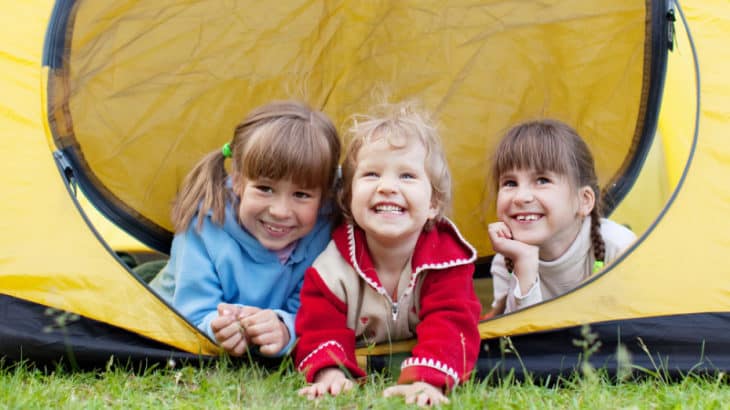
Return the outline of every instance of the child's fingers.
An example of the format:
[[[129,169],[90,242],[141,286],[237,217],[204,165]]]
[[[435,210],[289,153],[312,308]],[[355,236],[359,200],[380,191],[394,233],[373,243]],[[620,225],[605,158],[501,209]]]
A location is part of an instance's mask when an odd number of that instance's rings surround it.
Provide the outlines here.
[[[353,385],[352,381],[348,379],[343,379],[334,382],[330,387],[329,391],[332,396],[336,396],[344,392],[348,391],[352,389]]]
[[[402,389],[401,385],[395,385],[397,386],[393,386],[386,388],[383,392],[383,396],[385,397],[389,397],[402,394],[401,393],[401,389]]]
[[[220,329],[219,333],[222,337],[227,339],[240,334],[245,333],[245,329],[243,329],[241,325],[235,320],[231,320],[226,326]]]
[[[237,323],[235,323],[227,327],[216,335],[221,346],[230,354],[234,356],[241,356],[246,350],[248,346],[248,343],[246,339],[245,331],[241,328],[239,328]]]
[[[273,324],[268,323],[258,324],[251,328],[249,328],[248,334],[251,342],[259,346],[260,351],[264,354],[271,355],[278,353],[286,344],[288,341],[288,331],[282,329],[283,327],[277,318],[277,323]]]
[[[503,222],[495,222],[488,225],[488,233],[491,238],[501,238],[512,239],[512,235],[511,231],[507,225]]]
[[[248,343],[245,336],[241,334],[241,337],[239,341],[229,353],[231,355],[236,357],[240,357],[241,356],[247,351],[248,347]]]
[[[257,307],[251,306],[241,306],[243,307],[238,307],[237,316],[238,319],[243,319],[252,316],[256,317],[255,316],[261,312],[266,311]]]
[[[239,306],[231,304],[225,303],[219,303],[217,307],[218,315],[221,316],[233,315],[235,316],[240,308]]]
[[[423,382],[417,382],[412,384],[392,386],[384,390],[383,395],[385,397],[398,396],[403,396],[406,404],[416,404],[421,407],[431,406],[446,403],[450,402],[440,390],[433,386]]]
[[[215,318],[211,321],[211,328],[214,333],[218,333],[222,331],[236,321],[234,316],[229,315],[222,315]]]
[[[265,344],[257,343],[252,340],[253,344],[259,345],[259,350],[262,354],[269,355],[273,355],[279,352],[284,346],[284,345],[281,341],[277,341],[273,343],[269,343]]]
[[[242,326],[247,330],[247,334],[253,339],[256,339],[261,336],[271,333],[281,333],[282,329],[282,323],[277,314],[271,310],[260,310],[260,311],[252,315],[243,318],[239,320]],[[268,340],[258,340],[256,344],[265,344]]]
[[[345,378],[340,380],[335,380],[324,382],[318,382],[303,388],[298,391],[298,395],[305,396],[310,400],[318,398],[328,394],[335,396],[348,391],[352,389],[354,385],[351,380]]]
[[[307,386],[302,388],[297,391],[297,394],[301,396],[306,396],[310,399],[312,398],[311,396],[312,386]]]
[[[305,387],[299,390],[298,394],[305,396],[310,400],[316,399],[324,394],[327,388],[321,383],[315,383]]]
[[[424,407],[433,406],[441,404],[445,404],[449,403],[448,398],[440,392],[436,391],[426,391],[426,392],[419,393],[415,399],[415,403],[420,407]]]

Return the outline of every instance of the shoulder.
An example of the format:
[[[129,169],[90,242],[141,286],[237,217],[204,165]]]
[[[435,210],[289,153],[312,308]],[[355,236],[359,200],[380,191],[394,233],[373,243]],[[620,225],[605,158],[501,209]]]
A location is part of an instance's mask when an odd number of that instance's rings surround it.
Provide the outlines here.
[[[606,245],[607,251],[612,250],[619,252],[625,249],[635,242],[637,238],[635,234],[631,230],[624,226],[608,219],[601,219],[601,234]]]
[[[601,233],[604,237],[604,240],[611,240],[617,243],[629,243],[634,241],[637,237],[630,229],[623,225],[615,222],[609,219],[602,218],[601,221]]]
[[[473,263],[476,259],[477,253],[475,249],[461,234],[455,224],[444,217],[444,219],[435,224],[432,229],[423,232],[418,240],[414,254],[414,266],[427,265],[442,265],[445,267]]]
[[[334,240],[331,240],[322,253],[317,257],[312,265],[312,268],[307,271],[307,275],[316,275],[322,283],[340,299],[344,299],[343,289],[355,289],[358,285],[358,276],[354,269],[347,260],[343,257]]]
[[[324,250],[317,256],[312,266],[319,272],[328,272],[341,269],[344,266],[350,266],[342,256],[334,240],[330,240]]]

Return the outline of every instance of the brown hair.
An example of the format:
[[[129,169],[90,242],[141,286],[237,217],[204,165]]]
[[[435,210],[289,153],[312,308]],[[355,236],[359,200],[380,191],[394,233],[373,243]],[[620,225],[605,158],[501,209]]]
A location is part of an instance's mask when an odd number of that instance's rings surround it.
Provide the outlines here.
[[[247,179],[269,178],[273,180],[290,179],[295,183],[307,188],[320,187],[324,195],[329,195],[333,186],[341,148],[338,134],[330,119],[323,113],[313,110],[303,103],[295,101],[277,101],[255,108],[236,128],[230,145],[231,153],[231,173]],[[196,213],[203,215],[212,210],[212,222],[222,225],[224,220],[225,204],[232,194],[225,186],[227,175],[224,164],[225,158],[219,148],[202,158],[186,177],[172,209],[172,219],[176,232],[185,231]],[[199,218],[197,228],[201,230],[203,218]]]
[[[433,205],[439,210],[435,220],[443,219],[450,208],[451,200],[451,177],[435,123],[432,117],[427,113],[419,109],[415,101],[408,101],[396,104],[385,103],[376,107],[373,114],[353,116],[353,124],[349,130],[350,142],[346,151],[342,167],[342,186],[338,196],[338,202],[345,218],[350,222],[354,223],[350,206],[352,191],[352,182],[357,163],[357,157],[362,147],[377,140],[384,139],[394,148],[404,147],[408,142],[414,140],[422,143],[426,150],[425,169],[430,181]],[[429,230],[434,221],[428,221],[425,228]]]
[[[494,151],[491,172],[493,186],[498,188],[501,175],[506,172],[523,169],[534,169],[540,172],[548,171],[567,176],[574,189],[586,186],[592,188],[595,198],[595,204],[590,214],[591,222],[591,238],[595,259],[603,262],[605,255],[605,244],[600,232],[600,195],[593,157],[588,146],[573,128],[560,121],[551,119],[544,119],[521,123],[509,129]]]

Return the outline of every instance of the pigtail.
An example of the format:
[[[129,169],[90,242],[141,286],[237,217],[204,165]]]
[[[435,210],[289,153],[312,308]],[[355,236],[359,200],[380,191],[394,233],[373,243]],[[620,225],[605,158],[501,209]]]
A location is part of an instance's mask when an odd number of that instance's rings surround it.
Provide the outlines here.
[[[601,226],[600,217],[600,213],[598,209],[598,206],[594,206],[589,216],[591,220],[590,236],[595,259],[597,261],[605,262],[605,243],[600,231],[600,224]]]
[[[222,226],[224,221],[226,197],[228,193],[225,185],[227,175],[224,165],[225,157],[219,149],[204,156],[186,177],[172,209],[172,221],[176,232],[182,232],[186,230],[196,213],[202,216],[207,214],[209,210],[213,211],[212,221]],[[196,227],[198,230],[202,229],[203,217],[199,217]]]

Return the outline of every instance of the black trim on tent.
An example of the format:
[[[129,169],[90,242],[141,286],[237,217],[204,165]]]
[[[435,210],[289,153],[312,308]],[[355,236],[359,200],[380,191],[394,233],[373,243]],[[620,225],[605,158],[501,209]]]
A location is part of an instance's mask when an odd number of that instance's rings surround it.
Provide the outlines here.
[[[673,28],[670,16],[670,8],[667,0],[662,1],[646,1],[651,4],[651,24],[650,67],[645,76],[649,78],[648,96],[644,106],[644,116],[641,133],[635,152],[620,177],[604,189],[602,213],[608,216],[630,191],[638,177],[652,144],[656,130],[667,68],[668,56],[668,51],[673,44],[669,34]]]
[[[67,182],[77,183],[89,201],[93,204],[95,208],[112,222],[143,243],[153,249],[164,254],[169,254],[172,241],[173,234],[150,221],[139,214],[133,215],[129,212],[125,212],[119,207],[115,206],[109,200],[109,193],[104,193],[99,190],[99,185],[90,179],[87,173],[81,171],[84,167],[77,154],[77,149],[65,148],[59,151],[71,169],[65,169],[66,165],[55,156],[62,174],[66,176]],[[73,181],[68,181],[70,174]]]
[[[629,351],[634,376],[642,372],[635,367],[658,373],[665,377],[674,378],[693,372],[713,372],[730,367],[730,312],[677,315],[615,321],[590,324],[590,333],[595,334],[601,345],[597,351],[590,356],[590,362],[594,368],[606,369],[610,375],[616,375],[619,368],[617,357],[617,346],[622,345]],[[483,340],[475,371],[477,379],[507,375],[511,370],[518,379],[524,380],[526,373],[538,380],[554,380],[558,376],[568,377],[576,370],[580,371],[580,358],[584,356],[583,348],[576,346],[575,341],[585,340],[581,326],[509,337],[512,352],[505,352],[499,345],[506,339],[493,339]],[[387,355],[369,356],[368,363],[373,370],[393,368]]]
[[[115,224],[146,245],[159,252],[168,254],[171,245],[173,234],[119,202],[115,203],[111,198],[115,197],[109,192],[105,192],[92,180],[93,176],[83,171],[88,169],[80,155],[79,147],[67,148],[60,150],[71,168],[63,167],[63,174],[68,182],[77,183],[89,200],[97,209],[101,213]],[[76,0],[57,0],[53,8],[45,38],[42,62],[51,69],[63,69],[63,61],[67,51],[66,44],[69,24],[74,18],[73,14]]]
[[[171,359],[178,364],[188,363],[199,364],[209,362],[212,357],[194,355],[114,326],[81,316],[72,316],[67,313],[56,311],[45,306],[6,295],[0,294],[0,356],[13,362],[27,361],[38,366],[55,366],[60,363],[78,369],[95,369],[104,368],[112,357],[116,364],[148,367],[154,363],[166,367]]]
[[[58,68],[62,66],[62,59],[64,54],[65,42],[65,35],[70,13],[75,4],[76,0],[56,0],[49,22],[49,24],[44,41],[44,50],[42,64],[51,68]]]

